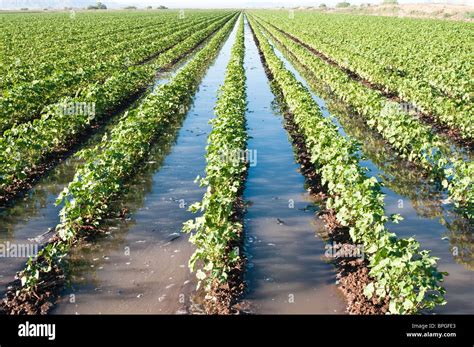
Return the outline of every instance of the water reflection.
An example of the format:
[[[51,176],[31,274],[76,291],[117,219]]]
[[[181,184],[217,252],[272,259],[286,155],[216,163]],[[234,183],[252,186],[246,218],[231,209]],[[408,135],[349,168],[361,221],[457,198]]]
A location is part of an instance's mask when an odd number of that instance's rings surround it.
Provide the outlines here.
[[[380,135],[369,128],[360,117],[348,106],[335,97],[323,82],[316,80],[313,74],[295,60],[282,46],[278,45],[275,52],[302,83],[315,92],[313,97],[320,107],[324,116],[332,119],[334,123],[340,127],[339,132],[344,136],[349,136],[357,140],[360,144],[362,159],[360,164],[369,168],[369,175],[377,176],[384,186],[382,191],[386,194],[385,205],[387,213],[399,213],[406,219],[398,224],[392,224],[388,227],[401,237],[415,237],[421,244],[423,248],[431,250],[433,255],[440,257],[439,268],[450,273],[445,282],[448,304],[443,307],[437,308],[435,312],[468,313],[474,311],[474,293],[471,286],[474,282],[473,261],[473,221],[467,219],[450,204],[446,202],[446,194],[442,191],[439,183],[411,163],[402,159],[385,143]],[[444,138],[443,152],[472,161],[472,154],[460,149],[448,139]]]
[[[77,148],[75,154],[68,157],[43,176],[33,188],[7,206],[0,207],[0,242],[21,245],[35,244],[41,247],[48,239],[48,234],[44,237],[37,237],[44,234],[49,230],[53,230],[59,222],[59,212],[63,205],[55,206],[55,202],[60,192],[73,180],[75,172],[83,162],[79,155],[81,149],[87,149],[97,144],[105,134],[109,133],[126,114],[124,110],[106,120],[105,124],[92,128],[86,140]],[[163,135],[155,148],[152,153],[154,161],[145,164],[142,170],[157,170],[163,158],[169,151],[176,134],[176,129],[180,124],[170,125],[169,133]],[[12,281],[16,272],[23,268],[27,258],[19,258],[7,257],[0,260],[0,295],[3,295],[6,285]],[[172,67],[157,73],[155,85],[159,85],[161,80],[169,80],[191,59],[197,50],[181,59]],[[144,195],[152,189],[152,179],[145,175],[139,180],[145,185],[138,187],[129,187],[128,191],[129,197],[136,195],[136,201],[140,200]],[[138,106],[144,95],[131,105],[132,107]],[[118,200],[117,205],[122,205]],[[206,40],[200,46],[205,45]],[[151,86],[148,91],[152,90]]]
[[[108,232],[102,237],[75,248],[70,257],[70,286],[63,291],[61,298],[53,312],[57,314],[86,313],[186,313],[191,305],[195,286],[194,276],[187,267],[188,260],[194,250],[194,246],[188,242],[188,235],[180,233],[183,222],[194,216],[186,209],[190,204],[202,198],[203,189],[194,183],[196,176],[203,175],[205,164],[205,149],[210,126],[208,122],[212,117],[218,89],[222,82],[236,32],[235,27],[216,60],[207,71],[185,119],[178,119],[166,133],[161,133],[144,166],[126,187],[126,193],[113,203],[116,208],[127,211],[127,219],[110,219],[104,229]],[[74,302],[69,301],[71,296],[75,298]]]
[[[283,119],[279,110],[278,103],[271,89],[248,25],[245,26],[245,43],[246,47],[245,66],[247,77],[248,111],[246,115],[249,135],[248,148],[258,152],[258,165],[249,168],[243,199],[250,202],[245,217],[247,269],[245,277],[248,285],[248,292],[244,299],[243,306],[250,306],[247,310],[257,313],[276,313],[280,314],[297,313],[344,313],[345,301],[335,285],[335,270],[324,258],[324,242],[315,235],[315,229],[322,228],[322,221],[315,219],[314,212],[317,208],[305,188],[305,180],[295,159],[291,141],[283,126]]]

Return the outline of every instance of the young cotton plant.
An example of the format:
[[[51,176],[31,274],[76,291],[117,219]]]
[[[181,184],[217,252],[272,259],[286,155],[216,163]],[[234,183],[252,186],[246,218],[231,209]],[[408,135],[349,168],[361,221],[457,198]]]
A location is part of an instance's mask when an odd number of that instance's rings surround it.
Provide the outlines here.
[[[401,218],[397,215],[390,217],[385,216],[383,196],[380,184],[375,177],[367,177],[366,173],[367,169],[359,165],[358,147],[352,140],[348,140],[339,134],[333,123],[322,115],[318,106],[304,86],[285,68],[284,64],[275,54],[271,46],[259,30],[252,18],[250,21],[267,65],[277,86],[281,91],[285,102],[293,116],[294,120],[305,139],[305,143],[315,169],[328,191],[327,207],[334,210],[340,224],[349,228],[349,233],[353,242],[363,244],[369,263],[370,275],[374,281],[365,288],[365,292],[368,297],[375,295],[380,298],[389,297],[389,312],[393,314],[409,314],[416,313],[424,309],[431,309],[437,305],[445,303],[444,298],[445,291],[440,284],[445,273],[438,271],[436,267],[437,258],[430,256],[428,251],[420,251],[418,242],[413,239],[399,239],[385,227],[385,223],[391,219],[396,222]]]
[[[212,130],[209,136],[206,157],[206,178],[199,179],[201,186],[207,186],[207,190],[201,202],[194,203],[190,209],[194,214],[201,211],[202,215],[184,224],[183,231],[191,233],[190,242],[196,245],[196,249],[189,262],[189,267],[194,272],[199,265],[196,275],[199,281],[198,288],[203,284],[208,292],[227,282],[231,271],[236,266],[240,259],[238,244],[242,236],[243,226],[236,216],[237,203],[240,195],[247,168],[247,164],[242,155],[245,151],[247,139],[245,124],[246,98],[245,86],[246,80],[243,64],[244,54],[244,28],[242,18],[239,24],[236,40],[232,49],[230,61],[227,68],[224,84],[221,88],[215,110],[216,117],[211,121]]]
[[[474,189],[468,189],[462,190],[462,187],[469,188],[473,183],[474,172],[471,165],[460,158],[457,152],[445,148],[441,137],[433,132],[430,126],[425,125],[412,115],[404,111],[398,103],[389,100],[380,93],[351,78],[342,70],[325,62],[300,44],[295,42],[268,23],[257,22],[271,36],[276,43],[290,52],[290,60],[295,60],[309,70],[313,76],[327,85],[335,95],[355,109],[372,129],[378,132],[400,157],[409,161],[424,169],[436,182],[444,182],[443,185],[447,190],[450,198],[461,211],[469,217],[473,215],[473,206],[468,202],[474,200]]]
[[[61,223],[56,227],[57,239],[41,250],[37,256],[38,261],[29,260],[26,268],[21,274],[22,285],[27,289],[32,289],[37,283],[42,273],[47,273],[67,255],[72,245],[82,231],[98,227],[101,221],[109,212],[112,199],[122,192],[125,182],[131,178],[139,165],[143,162],[156,138],[162,134],[166,134],[166,129],[175,126],[185,114],[181,112],[183,105],[188,105],[207,68],[217,54],[224,40],[235,22],[236,16],[227,22],[218,32],[171,81],[158,87],[154,93],[148,95],[138,107],[131,110],[112,130],[109,137],[104,137],[103,141],[91,149],[83,152],[85,163],[78,169],[73,180],[58,198],[58,203],[64,201],[64,206],[60,213]]]

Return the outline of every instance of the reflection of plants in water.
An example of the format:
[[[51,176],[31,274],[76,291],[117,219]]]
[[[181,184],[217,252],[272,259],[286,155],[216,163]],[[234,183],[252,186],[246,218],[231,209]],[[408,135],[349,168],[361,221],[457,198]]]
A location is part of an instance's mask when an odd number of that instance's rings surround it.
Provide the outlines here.
[[[457,263],[462,264],[469,270],[474,271],[474,236],[473,232],[474,228],[474,222],[458,216],[459,215],[454,215],[454,219],[450,222],[446,222],[446,226],[449,231],[444,235],[449,238],[450,246],[453,257]]]
[[[60,165],[61,170],[56,170],[42,180],[32,189],[25,194],[25,196],[14,200],[7,206],[0,208],[0,233],[2,233],[2,237],[14,237],[15,229],[19,223],[23,223],[28,220],[38,216],[41,212],[41,210],[45,208],[50,204],[54,204],[54,200],[63,188],[57,177],[66,177],[68,168],[63,168],[63,165]],[[72,179],[74,172],[68,176]]]
[[[7,233],[7,237],[13,237],[16,226],[26,220],[36,217],[49,205],[54,205],[54,202],[59,194],[69,182],[73,180],[76,170],[84,161],[76,155],[79,150],[92,147],[100,141],[103,135],[109,131],[121,118],[117,115],[108,121],[107,125],[99,127],[82,143],[75,148],[75,153],[68,157],[49,171],[35,184],[33,188],[26,192],[23,198],[21,197],[12,200],[8,206],[0,209],[0,232]]]
[[[474,241],[472,234],[472,223],[467,219],[456,213],[449,207],[443,207],[442,202],[443,196],[437,183],[426,177],[409,163],[399,160],[390,148],[385,143],[379,135],[368,129],[358,117],[349,117],[350,111],[347,107],[325,95],[325,99],[332,115],[337,117],[347,134],[360,142],[364,154],[369,159],[382,171],[381,177],[385,185],[398,194],[409,198],[413,208],[419,216],[427,218],[439,218],[439,222],[449,230],[448,235],[453,252],[453,259],[457,262],[464,265],[469,269],[474,269],[473,255]],[[451,222],[447,221],[447,214],[455,219]]]
[[[125,221],[121,219],[109,220],[103,229],[108,231],[102,234],[99,234],[86,240],[80,240],[77,246],[71,249],[71,253],[68,255],[65,268],[66,278],[66,290],[70,290],[74,291],[74,285],[88,284],[97,285],[97,271],[100,271],[101,266],[105,265],[109,259],[108,255],[113,253],[120,249],[123,249],[126,243],[126,235],[129,228],[135,224],[133,221]],[[112,232],[110,228],[113,228]]]
[[[456,213],[449,205],[444,207],[442,201],[444,197],[442,193],[440,183],[426,176],[424,172],[405,160],[400,159],[380,135],[367,127],[362,119],[347,105],[337,99],[325,85],[315,80],[313,75],[303,66],[296,61],[283,49],[283,54],[289,58],[317,95],[323,98],[332,117],[337,118],[347,135],[359,141],[364,156],[372,161],[381,170],[380,177],[386,186],[399,195],[409,198],[413,208],[419,216],[427,218],[439,218],[439,222],[449,230],[448,234],[455,261],[464,265],[469,269],[473,269],[474,264],[473,255],[474,242],[472,232],[473,228],[472,222],[462,216],[462,213]]]
[[[369,159],[382,171],[381,177],[385,185],[398,194],[409,198],[413,208],[419,216],[427,218],[439,218],[439,222],[449,230],[446,236],[450,238],[451,247],[454,260],[470,269],[474,268],[473,252],[474,244],[472,222],[453,211],[451,207],[444,207],[442,203],[443,195],[440,191],[440,185],[426,177],[409,163],[399,160],[393,152],[385,143],[379,135],[368,129],[358,117],[349,117],[350,110],[344,105],[325,94],[324,97],[331,114],[337,117],[347,134],[360,142],[364,154]],[[318,88],[318,92],[325,93]],[[315,81],[309,81],[313,85]],[[447,219],[453,219],[450,223]]]
[[[412,202],[414,208],[420,216],[432,218],[438,216],[442,213],[440,188],[436,183],[425,177],[423,173],[411,164],[397,157],[396,153],[387,145],[380,135],[369,129],[359,117],[348,115],[355,114],[348,107],[332,97],[325,89],[325,88],[309,77],[305,77],[315,91],[323,97],[332,116],[337,118],[346,133],[360,143],[362,152],[365,158],[369,159],[378,167],[381,172],[380,177],[383,181],[384,185],[400,195],[408,197]]]
[[[379,168],[381,172],[379,176],[385,185],[396,193],[411,200],[412,206],[419,216],[430,218],[440,217],[443,213],[443,209],[441,201],[443,197],[439,184],[424,176],[423,172],[419,170],[411,164],[398,158],[391,148],[386,144],[380,136],[364,126],[362,122],[356,117],[349,117],[347,112],[336,112],[335,114],[348,134],[360,142],[364,155],[374,163]],[[331,109],[332,111],[332,104],[330,104]]]
[[[77,248],[75,247],[68,257],[68,269],[66,279],[67,279],[68,287],[72,287],[72,283],[96,283],[94,280],[97,268],[104,264],[105,260],[103,257],[125,246],[127,232],[135,223],[133,220],[125,221],[123,219],[109,218],[103,228],[104,230],[108,230],[105,235],[99,235],[89,240],[81,240]],[[150,193],[153,188],[153,176],[160,168],[176,141],[178,132],[184,120],[180,118],[180,122],[171,126],[166,129],[166,133],[162,133],[158,140],[154,145],[144,164],[140,166],[133,181],[130,182],[125,185],[124,192],[119,199],[112,202],[115,211],[119,211],[126,207],[128,211],[127,213],[132,214],[145,205],[145,196]]]
[[[27,192],[23,198],[16,199],[10,205],[0,209],[0,231],[2,237],[9,238],[14,237],[15,230],[18,224],[38,216],[42,209],[46,208],[49,204],[53,204],[59,194],[63,189],[74,177],[76,170],[84,161],[74,154],[62,162],[44,176],[31,190]],[[106,125],[99,128],[83,143],[78,146],[77,150],[93,147],[100,141],[104,134],[109,132],[119,120],[123,117],[123,112],[109,121]],[[173,140],[170,141],[169,137],[176,138],[176,129],[169,129],[169,133],[164,135],[152,150],[158,153],[152,152],[150,158],[155,157],[161,150],[165,156],[169,151]],[[130,189],[131,193],[138,195],[151,191],[152,181],[152,177],[145,175],[140,180],[149,180],[144,188],[134,187]],[[152,165],[148,164],[143,166],[140,172],[145,172],[146,169],[155,170],[159,165]],[[142,189],[142,193],[135,190]],[[150,159],[158,162],[160,161],[156,159]],[[133,105],[138,104],[137,100]]]
[[[145,201],[144,197],[153,189],[153,177],[155,172],[160,168],[176,141],[178,132],[182,123],[181,123],[169,129],[167,133],[161,135],[158,142],[154,146],[146,162],[140,168],[134,180],[125,185],[125,195],[118,201],[113,202],[124,205],[125,205],[133,210],[136,210],[144,205]]]

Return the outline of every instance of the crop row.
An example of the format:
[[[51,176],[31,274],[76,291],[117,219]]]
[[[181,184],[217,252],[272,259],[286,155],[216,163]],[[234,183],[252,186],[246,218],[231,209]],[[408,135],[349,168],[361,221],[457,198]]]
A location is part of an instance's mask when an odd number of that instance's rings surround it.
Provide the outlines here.
[[[428,251],[419,249],[419,243],[412,238],[400,239],[386,228],[385,224],[390,220],[395,221],[399,219],[397,215],[389,217],[385,216],[383,197],[380,184],[375,177],[370,178],[366,176],[367,169],[359,165],[358,147],[352,140],[348,140],[339,134],[335,125],[323,115],[307,89],[285,68],[284,64],[275,54],[272,47],[258,28],[252,18],[249,18],[267,66],[277,87],[281,90],[285,103],[292,114],[295,122],[303,136],[313,164],[328,192],[327,208],[335,210],[337,219],[341,225],[349,228],[349,233],[353,242],[362,244],[369,263],[370,275],[373,280],[363,291],[369,297],[375,296],[381,298],[389,297],[389,312],[401,314],[412,313],[425,309],[430,309],[439,304],[443,304],[445,290],[439,284],[443,279],[443,273],[438,272],[436,265],[436,258],[430,256]]]
[[[119,47],[125,47],[131,51],[143,49],[164,37],[166,32],[171,28],[176,29],[191,24],[198,24],[205,20],[216,19],[230,13],[220,12],[192,12],[185,18],[181,20],[175,12],[173,16],[160,14],[156,14],[150,18],[142,18],[137,22],[135,18],[125,15],[110,21],[104,20],[103,16],[98,15],[89,19],[86,25],[82,25],[82,14],[78,16],[80,19],[69,20],[66,25],[56,18],[49,18],[46,23],[31,21],[32,28],[26,29],[24,20],[17,36],[12,34],[11,30],[4,34],[5,54],[3,64],[4,72],[1,77],[2,89],[9,89],[12,84],[42,79],[56,72],[65,71],[74,71],[81,67],[87,67],[93,65],[99,60],[115,59],[115,55],[127,54]],[[56,33],[54,28],[64,26],[61,31]],[[41,34],[46,28],[47,34]],[[21,51],[18,47],[24,47]]]
[[[89,66],[94,62],[96,54],[101,55],[103,51],[107,50],[110,54],[114,52],[112,48],[119,47],[125,43],[137,40],[165,27],[165,23],[152,25],[148,24],[135,31],[131,25],[125,25],[121,28],[127,28],[130,30],[126,32],[119,30],[110,33],[110,28],[101,28],[109,32],[108,36],[100,30],[95,31],[96,36],[86,39],[84,33],[76,33],[74,45],[65,43],[64,40],[59,39],[55,42],[49,41],[53,35],[47,37],[44,41],[48,43],[48,46],[36,45],[33,38],[23,37],[15,38],[9,37],[5,48],[4,67],[4,73],[2,76],[2,89],[9,89],[14,85],[35,80],[39,80],[58,72],[66,70],[74,70],[84,65]],[[22,45],[30,45],[29,50],[19,49]],[[38,55],[35,60],[31,55],[34,51]],[[114,57],[104,57],[104,59],[109,59]],[[117,24],[119,29],[121,25]]]
[[[140,48],[133,48],[136,44],[133,40],[122,42],[116,45],[112,43],[103,45],[108,48],[95,51],[91,48],[84,47],[85,53],[74,57],[75,64],[79,64],[76,69],[70,68],[62,70],[56,70],[46,78],[17,84],[11,88],[4,91],[0,101],[0,133],[15,124],[19,124],[32,119],[47,105],[58,101],[61,97],[77,95],[81,90],[95,84],[101,84],[109,76],[117,72],[126,70],[128,66],[135,65],[149,58],[157,55],[172,47],[193,33],[206,27],[223,18],[216,18],[199,22],[170,23],[158,36],[155,30],[146,35],[141,35],[136,39]]]
[[[25,269],[20,276],[24,290],[34,290],[43,276],[59,265],[80,233],[98,226],[103,218],[110,212],[110,201],[123,190],[125,184],[134,174],[149,152],[154,141],[171,126],[176,126],[186,114],[185,110],[197,88],[202,77],[219,50],[235,22],[235,15],[183,69],[168,83],[161,85],[144,99],[140,106],[129,111],[128,116],[123,118],[111,132],[109,136],[96,146],[82,153],[85,163],[77,170],[74,179],[60,195],[57,202],[65,204],[60,213],[60,223],[56,228],[57,240],[49,244],[38,253],[36,260],[30,258]]]
[[[401,157],[418,165],[426,170],[448,190],[450,198],[458,207],[462,207],[464,213],[471,217],[474,213],[474,192],[472,188],[474,184],[474,163],[466,161],[454,152],[446,152],[443,148],[442,141],[428,126],[424,125],[393,102],[387,100],[381,93],[353,80],[338,68],[328,64],[302,46],[268,24],[263,24],[265,29],[277,43],[281,45],[289,52],[290,59],[295,60],[307,68],[315,78],[325,83],[335,95],[353,107],[359,114],[363,116],[370,127],[379,133]]]
[[[152,80],[157,70],[166,67],[194,49],[201,42],[220,27],[227,18],[225,18],[193,34],[157,58],[152,64],[130,67],[127,71],[113,75],[102,85],[94,85],[84,90],[74,98],[65,98],[59,103],[49,106],[41,118],[29,123],[20,124],[6,131],[0,141],[0,196],[8,192],[11,186],[24,180],[50,156],[71,147],[71,143],[87,130],[95,122],[99,121],[140,90]],[[76,112],[72,115],[66,112],[70,106],[79,105],[95,105],[95,112]]]
[[[422,170],[414,170],[406,162],[398,160],[395,151],[374,131],[366,125],[361,117],[353,117],[353,111],[345,104],[341,103],[330,94],[330,90],[317,80],[308,69],[295,60],[291,60],[290,53],[282,49],[285,56],[292,61],[293,66],[297,67],[300,73],[319,97],[323,98],[332,118],[335,117],[344,129],[345,134],[357,140],[362,145],[360,149],[364,156],[369,159],[381,170],[384,186],[399,195],[407,197],[411,200],[411,204],[417,215],[427,218],[438,219],[449,231],[449,241],[452,248],[460,250],[454,258],[456,262],[463,265],[467,268],[473,268],[470,248],[472,243],[466,242],[465,233],[469,233],[469,220],[458,214],[451,214],[449,206],[444,206],[442,191],[432,195],[438,188],[437,182],[426,176]],[[447,213],[454,217],[453,221],[446,222],[445,216]]]
[[[203,213],[198,217],[185,223],[183,230],[192,234],[190,241],[196,245],[196,249],[189,262],[190,269],[194,271],[199,263],[199,268],[196,275],[199,281],[198,288],[204,283],[206,290],[212,294],[222,285],[227,283],[231,287],[230,274],[236,267],[241,259],[239,245],[243,232],[243,228],[239,215],[239,199],[242,193],[243,184],[247,170],[246,155],[247,134],[245,117],[246,105],[246,84],[245,70],[243,65],[245,48],[244,41],[244,23],[241,17],[235,42],[231,52],[231,57],[227,67],[224,85],[221,87],[215,109],[216,117],[211,121],[212,130],[209,136],[206,157],[206,176],[200,179],[200,185],[208,188],[201,202],[194,203],[189,209],[195,213]]]
[[[396,94],[407,103],[426,113],[433,115],[438,122],[458,131],[463,138],[473,141],[474,137],[474,115],[472,90],[473,84],[471,76],[474,69],[467,54],[452,57],[453,62],[446,62],[447,51],[436,52],[444,57],[437,56],[435,52],[419,49],[428,43],[421,41],[415,36],[410,36],[410,40],[398,43],[383,41],[384,47],[380,46],[381,38],[370,34],[364,37],[349,40],[341,38],[341,42],[337,42],[341,31],[340,26],[336,26],[321,18],[324,24],[313,19],[301,17],[296,20],[278,17],[277,21],[274,17],[271,22],[336,62],[341,66],[350,70],[372,83],[382,86],[387,92]],[[351,38],[363,31],[372,24],[365,23],[351,32]],[[437,81],[442,86],[452,85],[447,90],[441,91],[431,85],[432,81]],[[428,73],[423,73],[423,68],[430,65],[426,63],[426,59],[433,60],[433,69]],[[470,37],[460,35],[455,40],[469,45]],[[448,27],[438,32],[440,38],[450,35]],[[424,52],[422,56],[417,59],[408,58],[420,52]],[[412,23],[403,27],[412,28],[422,24]],[[462,33],[466,35],[470,31],[468,26]],[[393,27],[391,35],[396,36]],[[396,35],[404,35],[398,30]],[[434,38],[430,32],[430,42]],[[393,62],[387,62],[391,58],[396,60]]]

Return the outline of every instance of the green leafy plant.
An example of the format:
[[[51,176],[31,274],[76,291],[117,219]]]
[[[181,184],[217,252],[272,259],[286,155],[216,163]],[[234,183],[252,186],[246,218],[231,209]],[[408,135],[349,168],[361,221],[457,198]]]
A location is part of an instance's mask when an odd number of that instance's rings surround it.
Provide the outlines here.
[[[131,110],[101,143],[94,147],[81,153],[85,163],[77,170],[74,180],[61,192],[56,204],[65,203],[60,212],[60,223],[56,227],[57,240],[49,244],[39,252],[35,261],[30,259],[20,275],[24,290],[33,290],[38,278],[60,264],[61,260],[66,256],[80,233],[99,226],[104,217],[109,213],[111,200],[122,192],[124,183],[133,176],[137,167],[145,158],[157,136],[160,136],[161,132],[184,116],[183,106],[188,105],[205,71],[218,52],[225,38],[231,30],[236,18],[235,13],[233,19],[226,23],[217,33],[169,83],[161,85],[152,93],[148,95],[138,107]]]
[[[461,211],[470,218],[474,215],[472,202],[474,198],[474,170],[471,164],[466,165],[464,159],[456,152],[445,146],[441,138],[432,132],[431,128],[421,123],[411,115],[406,112],[396,103],[386,99],[381,93],[351,79],[344,71],[325,62],[300,44],[291,39],[271,25],[260,21],[260,25],[264,28],[275,41],[291,53],[290,58],[305,66],[312,74],[316,78],[329,87],[331,91],[343,101],[351,106],[361,115],[365,118],[367,124],[381,135],[397,152],[403,159],[413,162],[428,172],[435,181],[442,183],[449,193],[449,197]]]
[[[170,20],[158,27],[151,25],[138,34],[131,30],[131,34],[125,34],[121,31],[117,34],[102,38],[101,49],[97,50],[97,40],[91,40],[80,43],[66,54],[55,51],[64,48],[53,46],[49,55],[46,49],[37,50],[52,59],[39,64],[35,58],[33,63],[21,63],[19,66],[15,60],[7,69],[7,74],[3,78],[5,89],[0,100],[0,133],[14,126],[37,118],[48,105],[58,102],[64,97],[76,97],[85,93],[90,89],[102,84],[112,75],[124,73],[131,67],[135,67],[148,61],[170,49],[193,34],[227,18],[229,13],[223,15],[218,13],[213,16],[198,17],[184,22],[178,19]],[[125,28],[130,27],[131,19],[126,22]],[[27,68],[27,76],[19,75]],[[156,35],[156,29],[161,30],[161,35]]]
[[[185,223],[183,231],[193,233],[189,240],[198,247],[190,260],[189,265],[192,270],[196,270],[198,262],[203,265],[197,271],[199,286],[204,282],[207,292],[228,281],[229,273],[239,260],[239,248],[235,244],[242,236],[242,223],[236,219],[236,203],[242,188],[243,177],[246,173],[247,167],[244,155],[247,138],[245,123],[246,103],[244,57],[244,23],[241,17],[235,43],[231,52],[231,57],[227,69],[224,84],[221,88],[215,110],[216,117],[211,121],[212,130],[209,136],[206,157],[206,176],[199,180],[201,186],[206,186],[207,190],[202,200],[192,205],[190,210],[194,212],[201,212],[202,215]]]
[[[149,84],[155,75],[156,71],[167,67],[189,53],[199,44],[227,22],[230,17],[225,17],[195,32],[180,42],[171,41],[173,46],[149,64],[128,67],[124,72],[118,72],[107,78],[103,84],[94,84],[84,89],[74,98],[66,97],[58,103],[47,107],[41,118],[28,123],[24,123],[7,130],[0,139],[0,190],[0,196],[10,189],[12,185],[26,179],[30,171],[44,162],[52,154],[62,151],[69,146],[96,121],[104,118],[119,105]],[[70,115],[64,111],[70,104],[85,103],[95,105],[95,112]]]
[[[474,68],[465,47],[472,45],[472,28],[469,23],[457,22],[441,22],[436,24],[415,20],[401,20],[394,18],[366,17],[343,14],[326,15],[321,13],[302,13],[297,22],[292,21],[276,11],[255,11],[257,15],[316,50],[339,65],[373,84],[386,93],[396,95],[403,101],[432,116],[435,121],[458,132],[464,139],[472,141],[474,137],[474,110],[473,81],[471,77],[474,73]]]
[[[412,238],[400,239],[393,233],[386,229],[385,224],[390,218],[385,216],[383,198],[380,184],[375,177],[368,178],[365,173],[367,169],[359,165],[358,148],[356,143],[341,136],[333,123],[322,115],[318,106],[304,86],[285,68],[283,63],[275,54],[272,47],[260,31],[260,29],[251,16],[250,21],[267,65],[278,87],[281,91],[285,102],[305,139],[305,143],[316,171],[321,177],[322,183],[326,185],[329,195],[326,203],[328,208],[336,211],[336,217],[340,224],[349,228],[349,233],[353,241],[364,245],[365,252],[368,257],[370,272],[373,282],[364,289],[367,296],[389,297],[389,312],[393,314],[409,314],[432,308],[445,303],[444,296],[445,290],[440,284],[445,273],[439,272],[436,267],[437,258],[430,256],[428,251],[418,249],[420,244]]]

